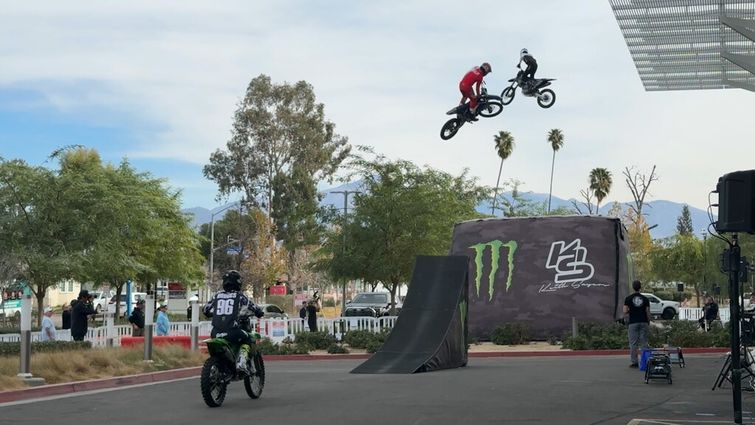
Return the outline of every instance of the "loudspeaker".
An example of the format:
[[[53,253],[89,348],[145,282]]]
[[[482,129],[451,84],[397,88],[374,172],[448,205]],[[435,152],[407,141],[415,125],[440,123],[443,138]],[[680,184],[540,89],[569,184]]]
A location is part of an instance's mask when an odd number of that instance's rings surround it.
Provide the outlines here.
[[[718,220],[714,226],[719,233],[730,232],[742,232],[751,233],[755,232],[755,170],[731,172],[719,178],[716,190],[719,196],[718,209]]]
[[[677,283],[677,291],[680,292],[684,292],[684,284],[682,283]]]

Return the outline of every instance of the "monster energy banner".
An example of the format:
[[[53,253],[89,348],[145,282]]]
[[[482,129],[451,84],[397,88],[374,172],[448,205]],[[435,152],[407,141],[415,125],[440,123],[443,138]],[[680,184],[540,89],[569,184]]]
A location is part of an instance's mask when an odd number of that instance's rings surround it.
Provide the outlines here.
[[[455,225],[451,255],[465,255],[469,256],[469,336],[487,340],[496,327],[511,322],[519,322],[528,324],[531,338],[562,337],[571,327],[571,318],[575,317],[580,321],[599,321],[608,322],[621,319],[623,299],[628,295],[631,273],[628,257],[628,240],[619,219],[587,216],[489,219],[465,222]]]

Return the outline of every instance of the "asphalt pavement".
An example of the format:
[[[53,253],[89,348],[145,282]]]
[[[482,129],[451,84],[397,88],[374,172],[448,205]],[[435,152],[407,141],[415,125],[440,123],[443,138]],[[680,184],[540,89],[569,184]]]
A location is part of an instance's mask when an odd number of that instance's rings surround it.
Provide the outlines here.
[[[237,423],[330,425],[341,424],[379,425],[422,424],[634,424],[708,424],[732,422],[732,395],[729,387],[710,391],[723,360],[721,355],[688,356],[686,369],[674,365],[672,385],[660,381],[645,385],[642,372],[629,368],[626,356],[523,358],[471,358],[466,368],[411,375],[356,375],[347,373],[361,362],[352,360],[314,361],[280,361],[267,363],[267,382],[262,397],[256,401],[247,397],[241,383],[232,383],[223,407],[213,409],[206,407],[201,398],[198,378],[19,404],[0,406],[0,424],[39,424],[78,425],[82,423],[103,423],[111,425],[131,425],[135,423],[196,424],[233,424]],[[753,423],[752,412],[755,408],[755,394],[743,393],[745,423]]]

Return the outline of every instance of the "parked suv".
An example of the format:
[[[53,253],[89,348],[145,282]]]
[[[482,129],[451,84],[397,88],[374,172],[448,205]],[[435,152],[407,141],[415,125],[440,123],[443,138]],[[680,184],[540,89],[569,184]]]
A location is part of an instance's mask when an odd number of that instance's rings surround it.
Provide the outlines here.
[[[647,297],[650,303],[650,312],[652,316],[659,316],[665,320],[670,320],[678,316],[679,312],[680,303],[674,301],[662,300],[653,294],[647,293],[641,293],[646,297]]]
[[[375,317],[386,316],[390,314],[390,293],[386,292],[364,292],[362,293],[357,293],[355,297],[350,301],[346,303],[346,307],[340,316],[346,317],[357,317],[364,316]],[[400,311],[401,303],[397,298],[396,303],[396,315]]]

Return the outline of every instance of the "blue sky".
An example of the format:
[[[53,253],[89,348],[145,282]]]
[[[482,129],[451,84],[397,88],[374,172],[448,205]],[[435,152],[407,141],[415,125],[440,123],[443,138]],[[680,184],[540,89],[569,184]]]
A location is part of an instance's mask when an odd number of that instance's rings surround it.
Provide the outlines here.
[[[704,208],[718,177],[731,170],[753,168],[755,123],[751,118],[753,93],[737,90],[646,93],[642,87],[607,0],[509,2],[468,0],[460,13],[458,1],[315,2],[285,0],[273,2],[162,2],[142,1],[98,3],[79,1],[61,2],[5,3],[0,21],[0,156],[41,164],[55,147],[75,143],[97,148],[105,160],[116,162],[126,156],[138,168],[168,179],[172,187],[183,190],[185,207],[215,205],[215,185],[202,177],[201,170],[213,150],[223,147],[229,136],[233,111],[250,79],[264,72],[277,81],[310,81],[329,118],[353,144],[373,145],[378,152],[456,173],[466,167],[485,184],[494,185],[499,163],[493,149],[493,135],[502,129],[512,132],[517,147],[504,165],[503,177],[524,181],[524,189],[547,193],[551,151],[545,140],[548,129],[561,128],[567,141],[557,157],[554,194],[563,198],[577,197],[593,167],[606,167],[614,174],[614,187],[608,200],[626,201],[631,198],[620,174],[625,165],[648,170],[656,163],[660,177],[651,191],[651,199],[667,199]],[[498,93],[512,75],[521,47],[527,47],[539,60],[538,76],[558,78],[553,87],[558,96],[555,107],[544,111],[531,99],[519,97],[497,118],[466,126],[448,143],[437,137],[446,113],[458,100],[457,82],[467,69],[486,60],[494,65],[487,88]]]

